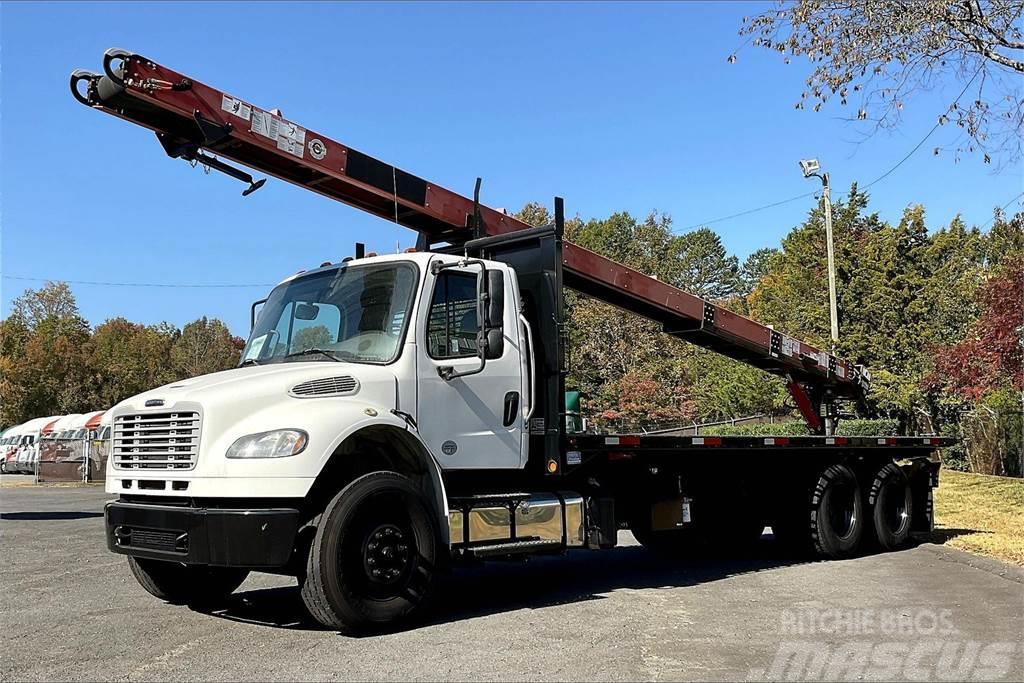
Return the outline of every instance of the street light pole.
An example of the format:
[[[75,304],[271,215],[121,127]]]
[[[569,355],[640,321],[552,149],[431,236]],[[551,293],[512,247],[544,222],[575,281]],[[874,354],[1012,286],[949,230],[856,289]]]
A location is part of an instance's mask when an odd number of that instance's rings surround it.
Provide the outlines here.
[[[825,222],[827,246],[827,259],[831,332],[832,352],[835,353],[839,338],[836,281],[832,220],[832,210],[830,198],[829,174],[825,173],[821,175],[823,185],[823,198],[825,214]]]
[[[823,187],[823,198],[825,218],[829,296],[830,311],[831,351],[835,353],[839,337],[835,265],[832,222],[832,210],[830,196],[830,186],[828,173],[820,172],[820,163],[815,159],[801,161],[800,165],[805,178],[817,177],[821,180]]]

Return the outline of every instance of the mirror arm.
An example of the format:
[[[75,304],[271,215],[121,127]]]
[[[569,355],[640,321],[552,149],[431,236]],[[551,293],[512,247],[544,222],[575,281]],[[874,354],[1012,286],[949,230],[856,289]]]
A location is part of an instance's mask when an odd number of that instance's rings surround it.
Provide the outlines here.
[[[254,329],[257,316],[256,311],[257,306],[266,303],[268,299],[264,298],[256,301],[251,305],[250,318],[251,325],[250,330],[250,334]]]

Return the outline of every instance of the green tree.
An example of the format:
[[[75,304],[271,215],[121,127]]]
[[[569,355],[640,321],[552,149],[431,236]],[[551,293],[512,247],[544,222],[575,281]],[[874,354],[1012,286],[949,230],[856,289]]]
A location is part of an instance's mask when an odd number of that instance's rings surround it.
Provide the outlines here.
[[[540,204],[533,202],[528,202],[520,211],[515,213],[514,217],[534,227],[539,227],[547,225],[553,222],[553,218],[547,208]]]
[[[820,204],[811,211],[803,224],[795,228],[783,239],[781,251],[767,260],[767,268],[748,297],[751,315],[756,319],[823,348],[829,348],[829,317],[826,250],[823,208]],[[833,227],[836,250],[836,263],[841,341],[847,316],[858,314],[860,302],[847,292],[848,284],[862,264],[862,249],[883,226],[877,215],[866,213],[868,198],[854,183],[845,201],[837,201],[833,208]]]
[[[751,253],[744,261],[740,270],[740,292],[745,296],[749,295],[773,267],[774,260],[780,256],[780,250],[773,248],[761,248]]]
[[[993,219],[992,227],[985,237],[985,254],[988,263],[993,267],[1000,265],[1003,261],[1024,254],[1024,212],[1019,212],[1010,218],[1001,210],[996,210]]]
[[[923,294],[928,276],[926,265],[928,239],[923,207],[914,206],[906,209],[898,227],[883,226],[858,240],[855,253],[846,254],[847,265],[839,295],[840,315],[840,351],[872,366],[887,369],[907,378],[923,370],[925,327],[929,313],[927,302]]]
[[[186,377],[191,377],[232,368],[238,364],[240,356],[241,340],[232,336],[224,323],[217,319],[209,319],[205,316],[184,326],[180,335],[173,343],[170,353],[170,358],[175,370]]]
[[[743,364],[711,351],[699,350],[694,352],[690,368],[693,398],[696,412],[701,421],[716,421],[759,414],[778,415],[788,412],[786,408],[788,393],[781,379],[756,368]]]
[[[19,319],[30,329],[34,329],[42,322],[50,318],[69,319],[81,317],[76,301],[67,283],[48,281],[38,290],[27,289],[17,298],[12,303],[12,310],[11,317]]]
[[[0,360],[3,376],[0,382],[0,420],[5,426],[40,416],[86,411],[90,408],[87,354],[89,335],[88,324],[80,314],[70,289],[63,283],[47,283],[40,290],[27,290],[12,302],[12,313],[3,325],[3,356]]]
[[[737,257],[728,255],[718,234],[705,226],[695,231],[672,237],[667,247],[667,262],[662,268],[666,275],[666,280],[678,288],[705,299],[719,300],[734,296],[741,288],[740,270]]]
[[[295,352],[315,348],[323,349],[331,345],[334,341],[330,332],[326,326],[322,325],[316,325],[299,329],[294,335],[291,347],[291,352]]]
[[[150,326],[130,322],[123,318],[113,318],[96,327],[91,337],[89,362],[92,372],[91,392],[96,406],[111,406],[133,395],[173,381],[179,377],[169,361],[172,347],[179,334],[177,329],[166,323]]]
[[[23,318],[19,316],[11,316],[0,322],[0,429],[23,422],[27,413],[25,408],[31,387],[23,383],[23,363],[25,346],[31,334]]]
[[[664,334],[660,324],[603,303],[576,295],[567,295],[571,362],[568,385],[585,393],[584,410],[603,427],[626,429],[675,426],[696,416],[709,419],[782,411],[784,388],[780,381],[762,372]],[[706,228],[683,235],[672,235],[670,217],[652,212],[643,222],[622,211],[604,220],[577,221],[566,228],[568,240],[702,296],[713,298],[733,296],[740,287],[738,259],[727,254],[717,235]],[[744,301],[735,297],[720,302],[731,307]]]
[[[958,215],[948,226],[935,232],[930,236],[923,255],[926,278],[922,293],[928,310],[923,321],[921,342],[925,347],[940,344],[949,344],[963,338],[970,324],[979,314],[975,293],[984,281],[986,266],[986,249],[985,238],[977,228],[968,228]]]

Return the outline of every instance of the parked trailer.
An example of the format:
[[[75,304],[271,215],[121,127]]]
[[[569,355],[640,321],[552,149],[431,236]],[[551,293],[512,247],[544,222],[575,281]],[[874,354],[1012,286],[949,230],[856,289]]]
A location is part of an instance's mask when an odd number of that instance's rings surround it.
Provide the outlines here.
[[[52,461],[62,457],[66,457],[71,448],[75,433],[84,423],[83,414],[73,413],[59,418],[41,430],[37,445],[27,463],[29,470],[38,476],[41,463],[44,456]]]
[[[420,233],[416,252],[384,256],[362,254],[286,278],[253,307],[253,327],[238,368],[160,387],[115,405],[106,490],[120,497],[106,507],[107,543],[112,551],[126,555],[139,584],[163,600],[207,603],[224,598],[254,569],[295,575],[310,614],[329,627],[355,631],[391,627],[419,613],[440,572],[456,562],[614,547],[620,527],[627,526],[642,544],[668,557],[750,545],[769,524],[778,538],[824,557],[841,559],[872,548],[893,549],[906,545],[911,531],[932,529],[931,493],[939,470],[937,448],[949,442],[935,437],[843,437],[835,434],[838,398],[862,400],[871,378],[863,368],[565,241],[563,204],[556,198],[554,225],[534,228],[479,203],[479,187],[470,200],[135,54],[113,50],[104,56],[104,74],[75,71],[71,91],[85,105],[153,129],[168,155],[198,162],[246,182],[248,195],[264,182],[211,156],[211,152],[408,226]],[[660,322],[666,332],[782,376],[814,435],[802,437],[736,437],[580,434],[567,430],[564,377],[569,370],[563,299],[565,286]]]
[[[105,478],[107,459],[109,454],[112,413],[108,410],[93,415],[86,424],[90,441],[88,448],[88,467],[87,480],[92,481],[100,480]]]
[[[15,452],[9,455],[6,462],[8,472],[25,474],[34,472],[35,463],[38,457],[41,436],[58,420],[59,416],[50,416],[30,419],[18,428],[19,437],[16,446]]]
[[[90,445],[90,421],[98,421],[105,411],[95,411],[75,416],[71,419],[58,422],[53,432],[47,437],[43,436],[39,460],[38,475],[40,481],[81,481],[86,478],[87,458]]]
[[[7,463],[8,457],[14,455],[17,449],[17,443],[19,436],[18,431],[21,425],[15,425],[6,429],[0,436],[0,473],[8,474]]]

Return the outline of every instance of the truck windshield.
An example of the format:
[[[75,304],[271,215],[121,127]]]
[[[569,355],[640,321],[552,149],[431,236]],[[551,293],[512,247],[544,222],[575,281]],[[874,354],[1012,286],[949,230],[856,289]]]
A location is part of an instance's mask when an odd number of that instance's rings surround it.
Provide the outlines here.
[[[275,288],[264,305],[242,355],[242,363],[256,363],[339,360],[364,363],[384,364],[393,361],[398,356],[418,275],[413,264],[396,262],[345,267],[318,272],[292,280]],[[328,353],[301,354],[311,349],[318,349]]]

